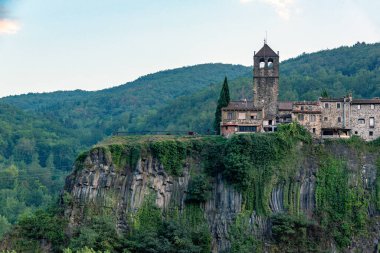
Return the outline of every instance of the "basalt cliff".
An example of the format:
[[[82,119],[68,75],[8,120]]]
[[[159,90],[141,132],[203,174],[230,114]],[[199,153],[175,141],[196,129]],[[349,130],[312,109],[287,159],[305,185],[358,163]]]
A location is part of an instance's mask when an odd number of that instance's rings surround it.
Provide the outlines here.
[[[151,221],[157,218],[168,221],[177,221],[186,231],[176,237],[188,235],[191,245],[200,246],[193,251],[176,251],[179,252],[378,252],[380,235],[380,182],[377,176],[379,169],[379,149],[376,143],[369,144],[357,139],[317,143],[292,129],[286,129],[275,134],[263,135],[241,135],[226,139],[219,137],[114,137],[100,144],[78,157],[73,172],[66,180],[62,201],[64,216],[68,221],[66,232],[71,238],[77,236],[77,230],[99,215],[112,217],[112,223],[119,236],[127,238],[155,225]],[[155,235],[157,240],[170,241],[170,236],[161,236],[163,230],[158,229]],[[160,252],[139,249],[137,245],[129,247],[129,252]],[[156,247],[144,245],[139,247]]]

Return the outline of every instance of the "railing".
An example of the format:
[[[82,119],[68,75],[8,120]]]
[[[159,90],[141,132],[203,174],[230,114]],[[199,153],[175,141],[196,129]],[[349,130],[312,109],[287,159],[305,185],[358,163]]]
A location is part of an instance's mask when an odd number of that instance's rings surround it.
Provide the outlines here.
[[[183,135],[194,136],[199,135],[199,133],[192,131],[117,131],[112,134],[115,136],[119,136],[138,135]],[[209,131],[209,130],[204,133],[201,134],[204,135],[215,135],[215,132],[213,131]]]

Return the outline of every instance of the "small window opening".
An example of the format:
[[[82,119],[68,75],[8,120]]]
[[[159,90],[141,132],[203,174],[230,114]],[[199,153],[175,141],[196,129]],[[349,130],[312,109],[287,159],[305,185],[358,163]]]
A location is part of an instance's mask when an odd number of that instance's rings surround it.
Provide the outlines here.
[[[316,132],[316,128],[313,128],[312,130],[315,135]]]
[[[305,110],[304,109],[304,106],[301,106],[301,111]]]
[[[358,119],[358,123],[361,124],[365,124],[365,119]]]
[[[375,105],[373,104],[371,104],[371,109],[375,109]]]
[[[304,115],[302,114],[298,114],[298,120],[303,121],[304,119]]]
[[[375,118],[374,117],[370,117],[369,122],[369,126],[370,128],[374,128],[375,126]]]
[[[357,109],[361,110],[359,109],[361,109],[361,105],[359,105],[361,104],[357,105]]]
[[[341,104],[339,103],[337,103],[337,109],[340,109],[341,108]]]
[[[324,121],[328,121],[328,118],[326,117],[324,117]]]
[[[311,122],[315,122],[316,120],[316,115],[310,115],[310,120]]]
[[[262,69],[265,67],[265,62],[264,58],[262,58],[260,59],[259,68]]]
[[[355,135],[359,134],[358,133],[358,131],[355,131]]]
[[[329,108],[329,104],[327,103],[324,104],[325,108]]]
[[[341,117],[338,117],[338,123],[341,123]]]
[[[273,60],[274,59],[270,58],[268,60],[268,68],[273,68]]]
[[[373,136],[373,131],[369,131],[369,136]]]

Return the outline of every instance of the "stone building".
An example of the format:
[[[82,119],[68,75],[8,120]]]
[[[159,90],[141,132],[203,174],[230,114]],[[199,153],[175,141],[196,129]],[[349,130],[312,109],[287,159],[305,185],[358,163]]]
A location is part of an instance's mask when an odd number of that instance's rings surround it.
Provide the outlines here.
[[[279,52],[275,53],[265,42],[264,45],[259,51],[254,53],[253,86],[253,93],[254,97],[253,101],[233,101],[226,107],[222,109],[222,113],[221,132],[223,136],[227,136],[238,133],[259,132],[274,132],[279,124],[284,124],[296,121],[309,130],[313,137],[318,138],[348,138],[353,135],[357,135],[366,140],[373,140],[380,137],[380,127],[376,126],[376,122],[380,123],[380,98],[368,99],[353,99],[351,95],[341,98],[320,98],[316,101],[296,101],[278,102],[279,84]]]
[[[349,117],[351,128],[351,135],[357,135],[361,137],[366,140],[373,140],[380,137],[380,98],[376,98],[372,99],[353,99],[350,106]]]
[[[307,101],[309,102],[303,101],[305,102],[295,102],[293,103],[292,112],[292,121],[297,121],[312,133],[312,135],[316,137],[321,135],[321,120],[322,116],[320,102],[318,101]]]

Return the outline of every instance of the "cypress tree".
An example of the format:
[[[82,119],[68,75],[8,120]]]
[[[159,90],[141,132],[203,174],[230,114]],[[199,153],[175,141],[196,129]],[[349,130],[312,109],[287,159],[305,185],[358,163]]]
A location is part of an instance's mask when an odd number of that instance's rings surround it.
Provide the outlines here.
[[[214,127],[215,132],[219,135],[220,133],[220,124],[222,115],[221,114],[221,109],[229,104],[230,100],[229,89],[227,79],[227,77],[225,77],[221,92],[219,97],[215,114]]]
[[[329,97],[328,93],[326,89],[323,89],[321,95],[322,98],[328,98]]]

